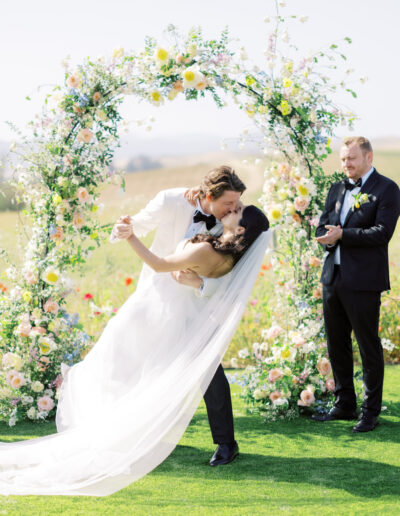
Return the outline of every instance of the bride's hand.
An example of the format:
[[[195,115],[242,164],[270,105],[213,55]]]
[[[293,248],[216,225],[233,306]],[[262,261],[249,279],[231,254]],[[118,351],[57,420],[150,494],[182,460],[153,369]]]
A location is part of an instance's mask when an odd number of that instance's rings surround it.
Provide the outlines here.
[[[197,204],[197,199],[199,198],[200,188],[201,187],[198,186],[194,187],[185,191],[184,195],[185,197],[191,205],[196,206]]]
[[[132,226],[129,222],[129,224],[125,223],[118,223],[118,222],[114,225],[113,230],[113,232],[116,238],[121,239],[127,239],[134,234]]]

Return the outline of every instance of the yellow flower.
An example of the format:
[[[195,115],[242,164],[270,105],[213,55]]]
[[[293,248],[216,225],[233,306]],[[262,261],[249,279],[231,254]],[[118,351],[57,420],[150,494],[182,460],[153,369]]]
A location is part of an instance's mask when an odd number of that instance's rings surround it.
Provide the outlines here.
[[[52,197],[53,202],[55,205],[59,205],[62,201],[62,199],[60,195],[58,194],[54,194]]]
[[[331,138],[327,137],[329,138],[327,138],[326,147],[329,148],[331,143]]]
[[[96,205],[92,205],[91,210],[93,213],[97,212],[99,207]]]
[[[259,106],[258,107],[258,112],[261,114],[266,114],[268,111],[268,107],[263,105]]]
[[[27,291],[26,291],[22,294],[23,300],[27,303],[28,303],[32,300],[32,296],[31,292]]]
[[[164,64],[168,61],[169,55],[167,50],[163,48],[158,48],[155,53],[155,56],[158,61],[162,64]]]
[[[106,121],[108,118],[106,112],[103,110],[97,110],[96,113],[97,117],[102,121]]]
[[[153,90],[155,91],[150,92],[150,100],[153,104],[159,106],[162,102],[163,104],[164,99],[162,95],[158,90]]]
[[[285,88],[289,88],[292,84],[292,80],[288,78],[284,78],[283,81],[283,87]]]
[[[278,190],[278,195],[277,195],[279,200],[282,201],[283,201],[288,198],[288,193],[284,190],[280,190],[279,192]]]
[[[289,74],[291,74],[293,70],[293,61],[288,61],[284,66],[286,70],[287,70]]]
[[[98,238],[98,234],[97,232],[93,232],[90,236],[91,239],[95,239]]]
[[[358,202],[355,203],[355,207],[356,209],[360,208],[360,203]]]
[[[185,81],[190,82],[194,81],[195,77],[195,73],[192,70],[188,69],[183,73],[183,77]]]
[[[275,207],[270,210],[270,217],[275,221],[279,220],[282,216],[282,212],[279,207]]]
[[[43,355],[47,355],[50,351],[50,345],[46,342],[42,341],[39,346],[41,354]]]
[[[114,49],[112,55],[114,59],[116,59],[122,57],[124,55],[124,51],[123,47],[118,47]]]
[[[285,359],[290,357],[290,351],[288,349],[281,351],[281,358]]]
[[[309,193],[309,191],[304,185],[300,184],[297,187],[297,189],[298,191],[301,196],[307,196]]]
[[[177,89],[173,88],[169,91],[168,95],[168,99],[171,100],[175,99],[175,98],[179,92]]]
[[[44,281],[50,284],[55,284],[58,282],[59,278],[59,274],[57,270],[51,267],[47,269],[46,270],[44,274]]]
[[[254,78],[255,77],[250,76],[246,76],[246,85],[249,86],[250,86],[256,82]]]
[[[292,109],[291,107],[286,100],[282,100],[280,104],[279,108],[283,116],[289,115]]]

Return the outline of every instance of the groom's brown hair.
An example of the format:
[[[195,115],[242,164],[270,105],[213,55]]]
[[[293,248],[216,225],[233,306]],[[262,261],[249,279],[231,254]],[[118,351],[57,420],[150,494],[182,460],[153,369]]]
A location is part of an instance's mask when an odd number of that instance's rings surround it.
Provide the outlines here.
[[[242,193],[245,191],[246,187],[236,174],[233,168],[224,165],[213,169],[203,178],[200,186],[200,190],[199,194],[200,198],[204,198],[208,193],[214,201],[215,200],[222,196],[223,193],[228,190]]]

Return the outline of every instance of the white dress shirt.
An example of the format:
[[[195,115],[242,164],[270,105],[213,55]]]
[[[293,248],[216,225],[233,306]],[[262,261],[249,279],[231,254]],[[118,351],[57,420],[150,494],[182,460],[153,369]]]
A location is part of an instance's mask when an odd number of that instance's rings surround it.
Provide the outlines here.
[[[346,190],[340,214],[340,222],[342,229],[347,216],[349,211],[352,207],[354,203],[354,198],[360,191],[362,187],[365,183],[374,170],[372,166],[369,171],[365,175],[361,177],[362,184],[361,187],[356,187],[351,190]],[[340,265],[340,243],[335,250],[334,260],[334,264]],[[355,184],[355,181],[349,179],[350,184]]]
[[[221,222],[217,219],[215,226],[208,231],[206,228],[206,224],[205,221],[193,222],[193,219],[189,226],[187,231],[185,235],[185,239],[189,239],[197,234],[201,234],[208,233],[215,236],[219,236],[222,232],[223,228]],[[197,204],[196,209],[205,215],[210,215],[205,213],[201,207],[199,200],[197,200]]]

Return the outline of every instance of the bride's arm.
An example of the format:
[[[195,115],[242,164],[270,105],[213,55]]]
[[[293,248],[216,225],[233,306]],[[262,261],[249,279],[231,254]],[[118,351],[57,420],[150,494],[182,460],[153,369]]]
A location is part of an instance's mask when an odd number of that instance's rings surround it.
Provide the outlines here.
[[[213,255],[211,245],[205,242],[185,248],[177,253],[164,257],[160,257],[156,255],[145,246],[135,235],[130,224],[116,224],[115,227],[116,236],[121,239],[126,239],[139,257],[156,272],[169,272],[182,270],[186,269],[195,268],[209,262]]]

